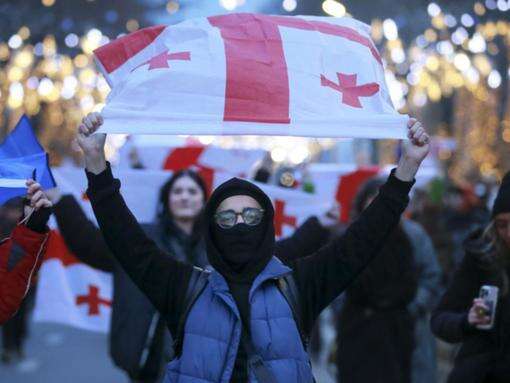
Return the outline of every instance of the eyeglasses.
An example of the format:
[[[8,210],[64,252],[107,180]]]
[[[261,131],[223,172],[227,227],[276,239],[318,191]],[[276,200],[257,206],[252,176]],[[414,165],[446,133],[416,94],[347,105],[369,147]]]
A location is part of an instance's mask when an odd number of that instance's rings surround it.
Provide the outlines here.
[[[254,226],[258,225],[261,221],[263,217],[264,213],[264,209],[254,208],[248,208],[250,207],[242,209],[244,210],[240,213],[236,212],[233,210],[227,210],[221,211],[215,214],[214,217],[216,224],[222,228],[226,229],[231,228],[236,224],[238,215],[242,216],[244,223],[250,226]]]

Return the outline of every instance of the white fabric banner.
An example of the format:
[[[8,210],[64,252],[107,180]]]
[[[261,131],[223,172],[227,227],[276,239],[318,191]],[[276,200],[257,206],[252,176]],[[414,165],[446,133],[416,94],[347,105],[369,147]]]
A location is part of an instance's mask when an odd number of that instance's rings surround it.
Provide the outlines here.
[[[119,167],[131,167],[135,164],[143,166],[144,169],[166,170],[178,170],[186,168],[205,169],[212,169],[216,171],[228,172],[234,176],[245,177],[251,174],[255,165],[265,157],[267,151],[260,149],[226,149],[215,146],[182,146],[168,145],[162,138],[170,136],[130,136],[126,144],[119,149],[120,162]]]
[[[111,314],[112,284],[112,278],[110,274],[93,268],[81,262],[70,253],[58,231],[54,230],[50,237],[45,258],[40,269],[34,314],[34,320],[40,322],[51,322],[63,324],[87,330],[105,333],[109,331],[109,323]]]
[[[325,137],[405,138],[407,117],[396,112],[390,98],[381,57],[371,40],[369,26],[351,18],[338,18],[307,16],[276,16],[236,13],[188,20],[173,26],[157,26],[143,29],[115,40],[97,49],[95,54],[98,65],[112,89],[102,113],[105,119],[102,131],[109,133],[157,134],[254,135],[280,135]]]
[[[61,235],[55,230],[52,234],[48,247],[47,254],[40,271],[34,318],[36,321],[55,322],[93,331],[108,332],[111,310],[112,292],[112,278],[110,274],[94,269],[80,262],[66,247]],[[168,171],[123,169],[113,168],[114,175],[122,182],[121,192],[128,206],[140,223],[149,223],[155,220],[159,188],[173,174]],[[278,237],[291,235],[296,227],[305,221],[309,216],[322,214],[331,206],[330,201],[320,200],[314,196],[297,190],[286,189],[270,185],[258,184],[271,198],[275,207],[275,230]],[[53,168],[53,174],[57,183],[64,194],[74,195],[89,218],[95,222],[93,211],[85,194],[87,183],[83,169],[71,167]],[[218,172],[214,178],[214,185],[217,186],[231,177],[228,173]],[[56,229],[56,223],[52,219],[51,226]]]

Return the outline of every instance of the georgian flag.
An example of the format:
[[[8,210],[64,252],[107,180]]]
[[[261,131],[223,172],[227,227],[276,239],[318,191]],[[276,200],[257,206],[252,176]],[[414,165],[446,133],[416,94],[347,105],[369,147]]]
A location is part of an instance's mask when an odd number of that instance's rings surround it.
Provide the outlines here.
[[[112,276],[108,273],[96,270],[78,260],[67,248],[56,227],[56,223],[52,222],[53,231],[50,237],[46,255],[40,270],[34,317],[36,321],[60,323],[87,330],[108,333],[113,292],[112,287]],[[122,182],[121,192],[127,204],[140,223],[150,223],[155,220],[159,187],[171,176],[172,172],[159,170],[114,169],[114,173]],[[270,185],[258,184],[271,198],[275,207],[275,230],[278,237],[291,235],[295,228],[305,221],[309,216],[322,214],[331,206],[330,201],[319,200],[312,195],[296,190],[286,189]],[[53,169],[53,174],[59,186],[64,194],[73,194],[91,221],[96,222],[90,203],[85,193],[87,182],[83,169],[71,167]],[[215,186],[229,179],[231,175],[220,172],[215,176]]]
[[[227,172],[233,176],[244,178],[250,176],[257,164],[261,162],[266,154],[266,151],[258,149],[225,149],[215,146],[193,145],[175,147],[170,147],[164,138],[169,136],[131,136],[127,142],[120,150],[120,166],[124,168],[132,166],[134,162],[145,169],[154,170],[165,170],[178,171],[184,169],[193,169],[201,175],[210,191],[214,184],[215,174],[219,172]]]
[[[405,138],[407,117],[399,114],[394,110],[385,81],[383,62],[371,39],[368,26],[351,18],[337,18],[306,16],[274,16],[244,13],[238,13],[187,20],[176,25],[145,28],[115,40],[97,49],[95,54],[99,67],[112,89],[102,113],[105,120],[102,131],[108,133],[157,134],[256,135],[279,135],[329,137]]]

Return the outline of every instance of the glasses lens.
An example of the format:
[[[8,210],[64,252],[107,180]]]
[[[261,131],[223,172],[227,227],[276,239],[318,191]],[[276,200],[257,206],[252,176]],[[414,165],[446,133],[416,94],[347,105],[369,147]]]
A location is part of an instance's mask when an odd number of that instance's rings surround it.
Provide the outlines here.
[[[218,225],[223,228],[228,228],[233,227],[236,221],[236,215],[234,211],[228,210],[227,211],[223,211],[216,214],[215,218]]]
[[[253,225],[257,225],[261,222],[263,215],[263,210],[254,208],[248,208],[244,209],[242,214],[244,222],[248,225],[255,226]]]

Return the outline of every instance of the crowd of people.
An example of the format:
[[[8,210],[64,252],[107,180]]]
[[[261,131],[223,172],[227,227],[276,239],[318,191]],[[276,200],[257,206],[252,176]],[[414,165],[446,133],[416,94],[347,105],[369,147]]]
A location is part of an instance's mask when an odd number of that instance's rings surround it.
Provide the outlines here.
[[[340,223],[336,206],[322,216],[309,218],[289,237],[275,241],[273,204],[263,191],[247,180],[232,178],[210,193],[200,175],[191,169],[175,172],[158,192],[158,213],[154,223],[140,226],[124,201],[120,182],[113,175],[104,153],[105,135],[96,132],[103,122],[100,114],[94,113],[85,117],[77,132],[77,141],[83,152],[88,182],[87,193],[99,226],[89,220],[74,197],[62,193],[58,188],[42,191],[39,183],[28,181],[27,196],[2,206],[2,236],[7,238],[0,245],[0,321],[3,325],[3,363],[22,357],[31,286],[43,257],[48,234],[47,220],[52,212],[67,247],[86,265],[113,274],[113,296],[109,343],[110,355],[116,366],[125,372],[131,382],[247,382],[314,382],[311,361],[321,351],[320,330],[315,324],[321,312],[329,306],[336,337],[328,359],[335,368],[338,382],[430,383],[438,381],[438,340],[459,345],[448,382],[496,383],[510,381],[510,317],[509,284],[510,262],[510,174],[504,178],[493,204],[489,197],[458,187],[444,188],[439,196],[421,189],[409,197],[419,165],[429,152],[429,136],[420,123],[411,118],[399,163],[386,179],[374,177],[362,184],[352,205],[349,224]],[[266,162],[253,179],[293,188],[291,169],[273,172]],[[499,291],[494,302],[479,294],[481,287]],[[305,191],[313,192],[313,185],[303,184]]]

